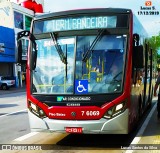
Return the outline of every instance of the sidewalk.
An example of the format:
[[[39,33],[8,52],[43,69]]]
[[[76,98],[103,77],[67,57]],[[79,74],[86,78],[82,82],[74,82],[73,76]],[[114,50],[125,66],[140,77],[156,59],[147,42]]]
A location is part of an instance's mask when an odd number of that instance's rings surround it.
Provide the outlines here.
[[[132,142],[130,146],[136,147],[136,146],[140,148],[140,149],[127,150],[125,153],[160,153],[160,121],[157,120],[157,97],[153,98],[152,102],[154,105],[146,119],[142,126],[142,127],[137,135]]]
[[[143,152],[146,153],[160,153],[160,121],[157,120],[157,105],[155,102],[155,109],[153,113],[145,130],[138,144],[143,144],[147,146],[149,148],[144,151]],[[139,153],[140,151],[139,149],[139,152],[136,153]],[[135,153],[137,152],[133,152]],[[141,152],[142,153],[142,150]]]
[[[0,89],[0,95],[8,94],[13,93],[22,92],[26,92],[26,86],[25,85],[22,87],[12,87],[8,90],[4,90]]]

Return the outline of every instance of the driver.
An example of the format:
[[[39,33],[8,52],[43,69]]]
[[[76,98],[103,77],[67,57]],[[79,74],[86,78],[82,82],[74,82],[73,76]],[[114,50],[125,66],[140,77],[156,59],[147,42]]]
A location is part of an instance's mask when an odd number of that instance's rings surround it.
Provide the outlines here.
[[[118,66],[115,64],[113,64],[111,68],[111,73],[112,77],[115,77],[118,73]]]
[[[122,69],[118,66],[119,65],[115,63],[111,66],[110,71],[110,73],[108,75],[104,76],[103,80],[106,82],[110,82],[114,80],[119,80],[117,81],[121,80],[122,74],[121,75]]]
[[[115,63],[117,64],[113,64],[110,70],[111,72],[111,76],[110,85],[108,87],[108,92],[116,92],[121,90],[121,86],[122,74],[122,69],[121,64]]]

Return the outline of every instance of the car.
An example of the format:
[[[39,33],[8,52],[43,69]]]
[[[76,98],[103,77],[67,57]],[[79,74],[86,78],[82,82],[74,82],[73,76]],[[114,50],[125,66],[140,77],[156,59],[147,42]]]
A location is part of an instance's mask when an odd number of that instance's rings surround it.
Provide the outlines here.
[[[15,81],[12,77],[8,76],[0,76],[0,88],[4,90],[7,90],[11,87],[15,85]]]

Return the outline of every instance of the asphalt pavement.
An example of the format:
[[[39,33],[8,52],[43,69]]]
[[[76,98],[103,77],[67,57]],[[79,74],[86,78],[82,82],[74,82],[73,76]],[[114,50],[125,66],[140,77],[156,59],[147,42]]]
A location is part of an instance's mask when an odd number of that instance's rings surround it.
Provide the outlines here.
[[[7,90],[4,90],[0,89],[0,95],[10,94],[13,93],[22,92],[26,92],[26,86],[24,85],[21,87],[12,87]]]
[[[152,102],[153,102],[154,105],[151,110],[145,121],[142,126],[141,130],[137,133],[137,135],[134,139],[131,144],[126,151],[126,153],[143,153],[141,152],[150,153],[160,153],[160,121],[157,120],[157,97],[154,97]],[[25,85],[22,87],[15,87],[11,88],[8,90],[0,90],[0,98],[1,96],[2,95],[9,94],[11,93],[26,92],[26,88]]]

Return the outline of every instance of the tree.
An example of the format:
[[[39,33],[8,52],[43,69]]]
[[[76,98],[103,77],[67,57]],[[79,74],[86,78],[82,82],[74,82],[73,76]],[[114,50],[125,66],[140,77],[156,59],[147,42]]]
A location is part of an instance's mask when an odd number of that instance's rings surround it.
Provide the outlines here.
[[[154,67],[156,68],[157,67],[157,63],[160,64],[159,61],[160,63],[160,55],[158,55],[158,51],[160,48],[160,32],[159,35],[155,36],[153,36],[150,38],[149,39],[150,48],[152,48],[153,54]]]

